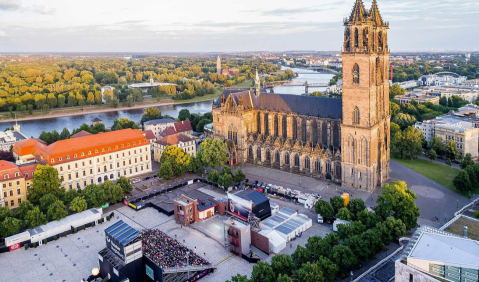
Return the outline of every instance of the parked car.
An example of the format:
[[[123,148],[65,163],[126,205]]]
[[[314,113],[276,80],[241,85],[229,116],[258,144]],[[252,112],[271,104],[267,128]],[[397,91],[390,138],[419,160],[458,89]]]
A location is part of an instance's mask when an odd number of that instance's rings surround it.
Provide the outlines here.
[[[324,223],[323,217],[319,214],[317,214],[317,222],[321,224]]]
[[[149,180],[150,178],[150,176],[148,176],[143,179],[145,180]]]
[[[262,189],[265,189],[267,184],[264,182],[263,182],[261,186]]]
[[[252,187],[255,187],[258,183],[258,181],[254,181],[252,184]]]
[[[132,180],[131,178],[131,183],[134,184],[135,184],[141,181],[141,180],[137,178],[133,178]]]

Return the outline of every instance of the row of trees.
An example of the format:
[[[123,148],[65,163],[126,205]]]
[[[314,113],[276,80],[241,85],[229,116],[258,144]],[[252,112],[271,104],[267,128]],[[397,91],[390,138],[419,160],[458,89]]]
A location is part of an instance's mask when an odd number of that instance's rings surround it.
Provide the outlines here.
[[[65,217],[70,213],[82,212],[88,208],[99,207],[108,202],[116,202],[121,200],[124,193],[132,190],[133,188],[128,178],[121,177],[116,184],[110,181],[106,181],[100,185],[90,184],[82,190],[72,189],[66,191],[61,185],[63,180],[59,178],[58,171],[54,168],[48,165],[38,165],[35,171],[32,185],[27,196],[28,200],[21,203],[18,208],[14,212],[7,207],[0,208],[0,235],[6,237],[18,233],[23,226],[27,228],[33,228],[45,224],[49,221],[54,220],[59,220]]]
[[[190,114],[189,110],[187,109],[183,109],[179,111],[178,120],[181,120],[179,121],[190,120],[192,127],[193,131],[198,132],[203,132],[204,130],[204,126],[207,124],[212,123],[212,113],[210,112],[205,113],[202,115],[198,113]]]
[[[453,183],[456,189],[462,193],[466,194],[467,193],[471,194],[471,191],[479,189],[479,163],[475,163],[472,159],[471,153],[467,153],[461,162],[460,167],[464,170],[461,170],[457,176],[453,179]]]
[[[225,187],[229,187],[234,183],[238,183],[246,179],[246,177],[244,173],[241,169],[237,169],[235,173],[236,174],[233,174],[231,168],[228,166],[223,166],[220,174],[216,169],[209,170],[208,177],[207,176],[208,181],[215,182],[219,184],[220,186]]]
[[[279,281],[290,281],[307,282],[311,281],[330,282],[334,281],[337,276],[344,278],[349,269],[361,265],[369,259],[373,259],[377,253],[383,251],[385,246],[405,235],[407,229],[416,227],[419,212],[414,202],[416,195],[408,189],[405,183],[395,181],[392,185],[386,184],[383,188],[383,194],[376,199],[378,205],[375,212],[366,211],[364,203],[359,199],[352,200],[348,207],[344,209],[344,203],[341,197],[335,197],[329,202],[318,200],[316,208],[325,214],[325,209],[332,213],[336,212],[351,220],[351,224],[338,226],[338,234],[330,233],[323,238],[319,236],[310,237],[305,247],[299,246],[291,256],[283,254],[274,256],[270,264],[266,262],[259,262],[254,266],[250,279],[239,274],[233,277],[229,281],[241,282],[256,281],[272,282]]]

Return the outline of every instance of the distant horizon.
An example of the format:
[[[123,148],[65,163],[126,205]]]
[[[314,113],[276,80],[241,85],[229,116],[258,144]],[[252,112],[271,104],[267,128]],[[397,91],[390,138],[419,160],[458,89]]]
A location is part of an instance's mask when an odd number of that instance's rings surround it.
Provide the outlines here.
[[[134,2],[121,0],[87,0],[81,1],[42,0],[40,5],[38,0],[0,0],[0,52],[11,53],[80,53],[91,52],[95,53],[112,52],[126,53],[167,52],[245,52],[249,50],[270,50],[276,52],[283,50],[341,50],[344,32],[343,19],[349,16],[356,0],[322,0],[320,4],[315,0],[288,1],[284,0],[274,0],[231,2],[224,6],[212,1],[201,2],[192,0],[176,1],[157,1],[139,0]],[[479,0],[452,1],[448,0],[378,0],[379,10],[384,20],[390,23],[388,38],[390,49],[395,52],[474,52],[479,50],[478,24]],[[363,2],[366,9],[370,9],[372,0],[367,0]]]

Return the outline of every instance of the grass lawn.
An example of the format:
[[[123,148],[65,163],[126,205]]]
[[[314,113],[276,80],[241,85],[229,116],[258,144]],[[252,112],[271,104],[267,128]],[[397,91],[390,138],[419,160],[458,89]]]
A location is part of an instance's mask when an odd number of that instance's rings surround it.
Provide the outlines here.
[[[454,177],[461,171],[457,169],[447,166],[426,160],[422,159],[415,159],[414,161],[403,159],[394,158],[392,159],[408,167],[432,180],[458,193],[460,192],[454,187],[453,182]],[[466,194],[461,193],[465,196],[468,196],[468,193]]]
[[[462,218],[460,218],[455,222],[448,228],[445,231],[458,235],[463,236],[464,230],[464,226],[468,226],[468,238],[471,239],[475,240],[479,240],[479,222],[477,222],[470,220]]]
[[[252,85],[252,80],[250,79],[246,79],[246,80],[240,83],[236,84],[232,86],[233,88],[236,87],[251,87]]]

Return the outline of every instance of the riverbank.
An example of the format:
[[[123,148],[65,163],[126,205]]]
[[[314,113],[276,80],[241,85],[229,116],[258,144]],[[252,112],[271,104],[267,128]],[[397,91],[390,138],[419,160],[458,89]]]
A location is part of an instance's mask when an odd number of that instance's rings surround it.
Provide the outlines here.
[[[68,108],[64,108],[48,112],[34,112],[33,115],[19,116],[15,119],[10,117],[8,112],[0,117],[0,123],[5,123],[18,121],[22,121],[46,119],[70,116],[86,115],[88,114],[112,112],[135,109],[141,109],[149,107],[153,107],[175,105],[185,104],[189,103],[209,101],[218,98],[220,94],[217,93],[196,97],[192,99],[175,101],[171,99],[164,99],[164,101],[159,101],[155,100],[151,101],[147,101],[130,107],[126,106],[120,106],[116,108],[112,108],[104,106],[91,106]]]

